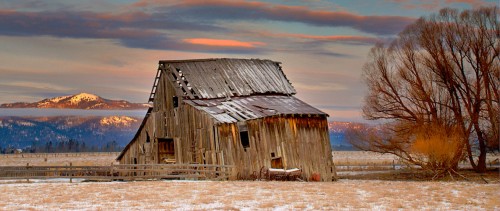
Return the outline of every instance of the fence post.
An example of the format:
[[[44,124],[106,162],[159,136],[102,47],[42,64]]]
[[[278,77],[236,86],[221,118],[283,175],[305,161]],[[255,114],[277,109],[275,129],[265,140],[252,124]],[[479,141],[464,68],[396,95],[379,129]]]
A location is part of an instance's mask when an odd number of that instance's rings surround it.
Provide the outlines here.
[[[28,174],[27,176],[26,174],[27,178],[27,182],[29,183],[30,182]],[[28,171],[29,167],[29,163],[27,163],[26,167],[27,166],[26,168]]]
[[[110,170],[111,177],[111,181],[115,180],[114,179],[113,176],[114,178],[114,170],[113,163],[111,163]]]
[[[72,162],[70,162],[70,169],[69,167],[70,173],[70,183],[72,183],[72,178],[73,174],[72,167]]]

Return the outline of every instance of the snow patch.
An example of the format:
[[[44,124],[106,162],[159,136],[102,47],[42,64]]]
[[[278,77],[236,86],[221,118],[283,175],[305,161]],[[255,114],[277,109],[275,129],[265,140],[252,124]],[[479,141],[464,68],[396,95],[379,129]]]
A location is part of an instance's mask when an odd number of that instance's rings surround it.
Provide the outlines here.
[[[103,125],[107,125],[124,126],[129,126],[133,123],[139,121],[135,119],[127,116],[108,116],[110,117],[105,117],[100,120],[100,124]]]
[[[95,95],[87,93],[82,93],[75,95],[71,97],[69,101],[72,103],[70,104],[77,104],[81,102],[82,100],[87,101],[95,101],[100,98],[99,97]]]
[[[24,121],[18,121],[17,124],[19,125],[31,127],[35,126],[35,124],[30,122]]]
[[[59,97],[52,98],[47,100],[54,103],[57,103],[61,101],[62,100],[64,100],[71,97],[72,96],[61,96]]]

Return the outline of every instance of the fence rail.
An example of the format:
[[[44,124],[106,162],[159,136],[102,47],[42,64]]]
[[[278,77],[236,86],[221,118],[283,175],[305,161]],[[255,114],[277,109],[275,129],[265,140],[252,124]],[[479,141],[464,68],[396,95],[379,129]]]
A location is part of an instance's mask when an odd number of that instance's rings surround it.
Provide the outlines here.
[[[29,153],[9,154],[0,154],[0,158],[46,158],[67,157],[84,157],[93,156],[91,157],[105,156],[107,155],[116,157],[121,153],[119,152],[76,152],[74,153]]]
[[[0,166],[0,180],[27,179],[41,179],[64,178],[74,179],[101,180],[147,180],[170,179],[186,179],[193,178],[203,180],[226,180],[231,177],[234,166],[224,165],[183,164],[125,164],[121,165],[99,166],[7,166]]]

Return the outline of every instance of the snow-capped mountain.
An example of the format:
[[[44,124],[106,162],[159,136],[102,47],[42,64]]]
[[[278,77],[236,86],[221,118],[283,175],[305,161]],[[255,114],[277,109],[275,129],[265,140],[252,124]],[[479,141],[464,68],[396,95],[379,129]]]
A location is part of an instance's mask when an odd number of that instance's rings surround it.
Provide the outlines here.
[[[75,95],[63,96],[47,99],[32,103],[21,102],[13,103],[1,104],[0,108],[54,108],[77,109],[112,109],[125,110],[140,109],[144,109],[148,108],[148,104],[133,103],[123,100],[115,100],[105,99],[99,96],[93,94],[85,93],[80,93]]]

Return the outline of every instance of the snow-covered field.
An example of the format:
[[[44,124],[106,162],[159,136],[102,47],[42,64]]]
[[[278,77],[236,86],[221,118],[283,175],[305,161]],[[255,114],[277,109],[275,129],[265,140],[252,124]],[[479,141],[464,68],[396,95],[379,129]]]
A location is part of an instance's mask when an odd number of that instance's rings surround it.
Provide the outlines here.
[[[473,182],[456,181],[448,182],[376,180],[368,176],[355,180],[351,178],[327,183],[302,182],[228,181],[223,182],[201,181],[153,181],[131,182],[85,182],[75,179],[72,184],[66,179],[19,181],[0,180],[0,210],[145,210],[149,209],[166,210],[334,210],[342,209],[389,210],[401,209],[406,210],[500,210],[500,173],[497,178],[493,172],[492,177],[485,177],[491,184],[483,184],[479,178]],[[58,165],[69,165],[69,161],[74,165],[108,165],[116,159],[117,153],[62,154],[0,155],[0,165]],[[384,165],[392,163],[393,156],[362,152],[333,152],[334,162],[354,165],[367,164],[379,164]]]
[[[0,210],[53,210],[57,209],[70,210],[80,209],[89,210],[140,210],[151,209],[174,210],[255,210],[259,209],[274,210],[326,210],[349,209],[400,209],[419,210],[424,209],[437,210],[475,210],[479,209],[492,210],[500,210],[500,186],[496,184],[482,184],[466,182],[408,182],[365,180],[341,180],[337,182],[324,183],[243,181],[223,182],[197,181],[154,181],[132,182],[90,182],[70,183],[66,182],[20,183],[0,184]]]

